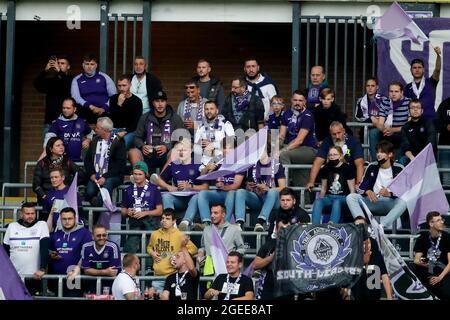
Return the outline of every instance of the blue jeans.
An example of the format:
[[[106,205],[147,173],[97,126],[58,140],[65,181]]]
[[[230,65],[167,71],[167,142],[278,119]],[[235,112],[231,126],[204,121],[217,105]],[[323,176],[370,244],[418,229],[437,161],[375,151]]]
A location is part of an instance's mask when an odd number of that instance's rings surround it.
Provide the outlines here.
[[[368,133],[369,135],[369,146],[371,161],[376,161],[377,157],[376,158],[377,149],[376,151],[376,146],[380,139],[382,135],[382,133],[379,129],[375,127],[376,128],[370,128]]]
[[[211,222],[210,215],[210,205],[216,203],[224,204],[226,208],[226,216],[225,220],[229,221],[234,211],[235,192],[234,190],[230,191],[208,190],[204,190],[199,193],[198,198],[198,207],[200,215],[202,222]],[[192,217],[190,220],[185,214],[184,220],[189,220],[187,221],[192,222]]]
[[[186,210],[183,220],[187,220],[191,222],[197,213],[198,209],[198,194],[191,196],[175,196],[169,193],[162,194],[163,209],[170,208],[177,210],[182,210],[182,211]]]
[[[134,141],[135,137],[135,132],[129,132],[131,133],[127,133],[123,138],[125,142],[126,150],[128,151],[130,149],[135,147]]]
[[[92,199],[95,197],[98,197],[99,205],[101,206],[103,202],[101,198],[100,191],[95,183],[91,180],[89,180],[87,184],[86,195],[86,200],[92,203]],[[114,189],[119,186],[122,182],[122,178],[120,177],[108,177],[110,178],[106,178],[105,183],[102,187],[106,188],[111,196]]]
[[[362,199],[372,213],[373,215],[377,215],[386,216],[384,223],[385,226],[391,226],[403,213],[407,208],[406,202],[399,198],[379,197],[376,202],[371,202],[368,198],[356,193],[352,193],[347,196],[346,201],[352,215],[355,218],[359,216],[365,216],[365,215],[358,200]]]
[[[236,221],[240,221],[245,222],[245,215],[247,206],[252,210],[261,210],[258,219],[262,219],[265,221],[267,221],[270,214],[273,209],[277,209],[279,206],[279,192],[275,189],[270,189],[260,198],[256,193],[248,191],[244,189],[236,190],[235,201],[235,208]]]
[[[450,150],[439,150],[439,154],[438,159],[439,167],[444,168],[450,168]],[[442,173],[441,174],[441,179],[442,185],[446,186],[450,186],[450,172],[444,172]]]
[[[330,221],[334,223],[339,223],[340,221],[342,208],[346,203],[346,195],[330,195],[326,194],[324,198],[317,198],[314,203],[312,211],[312,224],[320,224],[323,211],[323,209],[331,207],[331,212]]]

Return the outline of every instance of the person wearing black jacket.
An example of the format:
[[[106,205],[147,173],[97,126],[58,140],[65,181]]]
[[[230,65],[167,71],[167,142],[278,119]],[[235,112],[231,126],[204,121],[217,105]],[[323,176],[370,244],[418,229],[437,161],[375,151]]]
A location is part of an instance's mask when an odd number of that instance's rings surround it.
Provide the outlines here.
[[[66,55],[60,55],[58,56],[52,56],[48,62],[45,68],[34,80],[33,84],[37,91],[41,93],[46,94],[45,103],[44,128],[44,136],[53,121],[57,119],[60,114],[63,101],[65,98],[70,97],[71,84],[73,79],[73,76],[69,74],[70,66],[70,61]]]
[[[197,63],[196,71],[197,75],[192,78],[197,82],[200,89],[200,96],[216,103],[221,111],[225,102],[225,95],[223,86],[221,82],[218,78],[211,75],[211,62],[205,59],[200,59]]]
[[[432,144],[434,153],[436,158],[437,152],[437,137],[435,127],[432,120],[426,120],[423,115],[424,110],[421,102],[417,99],[414,99],[409,102],[409,111],[411,119],[401,128],[401,149],[404,154],[399,161],[406,166],[411,161],[430,143]]]
[[[224,106],[221,113],[227,120],[231,122],[235,130],[242,129],[244,132],[250,129],[258,130],[264,127],[265,122],[264,117],[264,105],[261,98],[257,96],[252,92],[247,89],[247,83],[245,79],[241,77],[236,77],[232,79],[231,90],[232,92],[226,97]]]
[[[438,144],[443,145],[450,146],[450,97],[441,102],[438,108],[437,113],[436,125],[436,130],[439,134]],[[446,168],[450,168],[450,150],[439,150],[439,167]],[[442,183],[445,188],[450,186],[450,173],[446,172],[441,173]]]

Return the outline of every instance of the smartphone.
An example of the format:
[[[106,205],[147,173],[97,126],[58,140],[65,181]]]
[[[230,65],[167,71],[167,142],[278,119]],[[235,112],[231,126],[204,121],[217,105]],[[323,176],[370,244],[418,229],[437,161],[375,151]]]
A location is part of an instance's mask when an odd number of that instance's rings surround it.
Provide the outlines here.
[[[56,62],[57,60],[57,56],[53,55],[50,57],[50,60],[52,60]]]

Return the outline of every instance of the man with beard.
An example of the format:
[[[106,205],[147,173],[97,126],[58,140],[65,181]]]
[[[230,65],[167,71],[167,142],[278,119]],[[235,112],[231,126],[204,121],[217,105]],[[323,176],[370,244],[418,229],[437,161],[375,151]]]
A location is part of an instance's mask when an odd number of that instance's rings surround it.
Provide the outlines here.
[[[185,91],[187,98],[180,102],[177,109],[177,114],[182,118],[184,123],[184,127],[189,130],[192,138],[194,134],[194,129],[197,129],[199,125],[203,122],[204,118],[204,104],[208,100],[200,96],[200,88],[195,80],[192,79],[185,82]]]
[[[222,158],[222,150],[221,143],[225,137],[235,137],[234,129],[231,123],[224,118],[223,115],[219,115],[219,110],[217,104],[213,101],[207,101],[204,105],[205,117],[204,121],[195,133],[194,144],[194,154],[196,158],[201,156],[201,163],[206,166],[213,158]]]
[[[75,100],[72,98],[67,98],[63,100],[62,109],[62,113],[58,119],[54,120],[45,136],[43,147],[45,147],[39,159],[40,160],[46,155],[45,148],[49,139],[52,137],[59,137],[63,141],[67,156],[73,161],[82,161],[82,149],[87,149],[92,139],[94,132],[85,120],[79,117],[76,113],[77,109]]]
[[[409,106],[410,120],[402,127],[401,132],[402,142],[401,149],[404,155],[399,161],[405,166],[417,156],[417,154],[425,148],[428,143],[432,144],[435,157],[437,156],[437,137],[435,127],[432,120],[427,120],[424,116],[424,110],[421,102],[417,99],[410,100]]]
[[[218,78],[211,75],[211,62],[205,59],[200,59],[197,63],[196,71],[197,75],[192,78],[197,82],[200,89],[200,94],[202,97],[215,102],[220,111],[225,103],[225,98],[224,89],[221,82]]]
[[[160,80],[156,76],[149,72],[147,72],[147,64],[145,58],[141,56],[136,56],[134,62],[134,73],[131,78],[131,93],[135,95],[141,99],[143,108],[142,109],[142,114],[149,112],[152,108],[152,101],[153,97],[157,94],[157,92],[162,90],[162,85]]]
[[[267,119],[269,115],[270,105],[270,100],[274,95],[278,94],[278,91],[276,85],[272,79],[265,73],[260,72],[260,66],[255,58],[250,58],[245,61],[244,68],[245,76],[246,74],[247,88],[248,90],[256,95],[261,98],[264,105],[265,112],[264,113],[264,119]]]
[[[312,111],[306,108],[306,94],[296,89],[291,98],[291,109],[285,112],[282,119],[279,138],[280,140],[280,145],[284,145],[280,152],[280,160],[283,165],[298,164],[311,164],[314,160],[316,154],[317,140],[315,134],[315,125]],[[307,170],[301,169],[302,170],[295,169],[292,175],[292,179],[298,185],[305,185],[308,179],[308,175]],[[288,185],[290,185],[288,180]]]
[[[36,209],[33,203],[27,202],[22,205],[21,210],[21,217],[18,221],[9,224],[3,240],[3,244],[6,251],[19,276],[32,274],[34,278],[25,280],[25,284],[32,295],[38,292],[40,284],[37,280],[41,280],[43,276],[46,272],[48,260],[49,238],[49,233],[47,225],[44,221],[37,221],[36,216]],[[7,276],[2,273],[2,277]]]
[[[372,213],[376,215],[386,216],[382,222],[381,226],[391,226],[403,213],[407,207],[406,202],[399,198],[395,197],[388,187],[392,181],[402,170],[403,166],[394,162],[394,145],[388,141],[380,141],[377,146],[377,162],[373,162],[367,167],[362,181],[357,189],[357,193],[352,193],[347,196],[346,201],[353,218],[360,216],[365,216],[360,204],[360,199],[364,202]]]
[[[313,187],[321,167],[325,163],[330,146],[340,146],[343,150],[345,159],[356,171],[356,188],[361,183],[364,171],[364,155],[361,143],[352,136],[346,134],[344,127],[339,121],[333,121],[330,126],[330,136],[325,138],[319,148],[315,159],[314,160],[309,176],[309,181],[306,185],[306,187],[310,192]]]
[[[262,99],[253,92],[250,92],[247,88],[247,83],[245,78],[239,77],[232,78],[231,88],[231,92],[226,98],[222,113],[227,120],[231,122],[235,130],[242,129],[244,132],[250,129],[258,130],[264,127],[265,120],[264,119],[264,105]]]

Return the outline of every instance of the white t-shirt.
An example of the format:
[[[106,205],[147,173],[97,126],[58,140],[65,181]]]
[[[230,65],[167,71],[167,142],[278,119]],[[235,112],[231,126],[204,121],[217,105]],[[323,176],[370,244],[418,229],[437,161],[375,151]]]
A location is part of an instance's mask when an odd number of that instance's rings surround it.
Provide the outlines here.
[[[378,175],[376,181],[374,185],[373,190],[375,193],[379,193],[382,187],[386,187],[392,182],[393,178],[392,166],[387,169],[384,169],[380,167]]]
[[[116,301],[117,300],[126,300],[125,295],[129,293],[133,293],[136,291],[138,291],[140,295],[140,290],[137,285],[136,283],[131,276],[127,273],[123,271],[115,278],[115,279],[112,286],[112,293]]]
[[[143,108],[143,114],[149,111],[150,110],[149,101],[152,97],[149,99],[146,86],[146,76],[143,77],[141,81],[138,80],[136,75],[135,74],[132,78],[130,91],[141,99]]]
[[[269,114],[270,108],[270,100],[275,94],[276,96],[276,90],[274,85],[272,84],[266,84],[260,88],[262,94],[263,94],[264,98],[262,98],[262,101],[264,105],[265,113],[264,119],[267,119]],[[255,82],[257,84],[261,82],[265,79],[265,78],[261,73],[259,77]],[[251,91],[254,89],[250,86],[248,86],[248,90]]]
[[[10,258],[19,275],[32,274],[39,270],[40,262],[40,240],[49,236],[49,232],[47,224],[43,221],[39,221],[31,227],[28,228],[16,222],[11,223],[7,228],[4,239],[4,243],[10,246]]]

